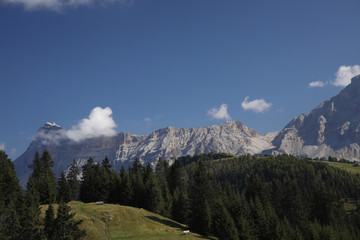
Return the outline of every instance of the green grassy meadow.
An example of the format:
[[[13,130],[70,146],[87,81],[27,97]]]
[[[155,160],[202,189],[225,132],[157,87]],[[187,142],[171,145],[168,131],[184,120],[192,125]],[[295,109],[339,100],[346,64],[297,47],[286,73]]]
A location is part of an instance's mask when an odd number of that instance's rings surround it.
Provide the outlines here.
[[[83,220],[81,227],[86,230],[87,236],[83,239],[96,240],[137,239],[165,239],[169,240],[186,239],[209,239],[197,234],[191,232],[189,235],[185,235],[182,231],[187,230],[187,226],[172,220],[146,210],[132,207],[110,204],[97,205],[94,203],[90,203],[74,202],[76,201],[68,203],[76,213],[75,218]],[[44,205],[42,208],[42,217],[44,217],[48,205]],[[58,205],[53,205],[56,210]]]
[[[325,161],[321,161],[331,166],[333,166],[344,170],[354,174],[360,174],[360,166],[353,166],[353,164],[347,163],[333,162]]]

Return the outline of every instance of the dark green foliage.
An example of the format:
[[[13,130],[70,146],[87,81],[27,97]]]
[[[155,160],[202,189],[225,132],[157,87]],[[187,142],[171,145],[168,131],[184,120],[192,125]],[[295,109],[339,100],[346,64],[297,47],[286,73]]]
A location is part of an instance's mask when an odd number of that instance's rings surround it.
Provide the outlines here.
[[[216,236],[221,240],[235,240],[239,239],[239,236],[238,231],[235,225],[234,221],[226,207],[223,204],[219,203],[216,206],[215,212],[213,217],[214,219],[214,231]]]
[[[57,191],[56,186],[56,180],[55,175],[51,168],[54,166],[54,162],[52,161],[50,153],[46,149],[41,157],[37,151],[36,154],[31,165],[29,167],[33,169],[33,172],[30,177],[33,178],[33,182],[34,186],[38,192],[41,204],[55,203]]]
[[[190,195],[190,215],[191,213],[190,221],[190,225],[197,231],[203,234],[207,235],[211,233],[211,211],[208,199],[213,200],[212,189],[212,184],[209,177],[208,173],[203,161],[201,159],[197,165],[193,179],[193,182],[191,186]]]
[[[59,179],[58,182],[58,198],[59,202],[63,202],[67,203],[67,202],[71,201],[71,191],[70,186],[66,178],[64,173],[62,171]]]
[[[103,179],[101,173],[102,175],[102,170],[99,164],[95,163],[94,162],[92,158],[90,157],[87,162],[83,167],[83,174],[82,178],[83,180],[80,189],[80,200],[85,202],[89,202],[102,201],[106,200],[106,193],[104,187]]]
[[[25,196],[25,203],[24,212],[22,220],[22,226],[23,226],[21,234],[24,239],[36,240],[40,239],[42,234],[39,227],[40,223],[40,216],[41,212],[40,203],[40,195],[38,189],[38,183],[36,179],[31,175],[29,178],[27,185],[27,192]]]
[[[22,201],[23,202],[22,190],[19,185],[19,181],[16,176],[14,169],[14,165],[8,157],[4,151],[0,150],[0,215],[0,239],[17,239],[20,237],[21,227]]]
[[[162,192],[160,187],[158,178],[157,178],[149,164],[148,165],[146,169],[145,188],[145,198],[143,199],[146,199],[145,208],[153,212],[160,214],[163,212],[164,206],[165,205]]]
[[[132,194],[133,192],[132,199],[134,206],[140,207],[144,207],[145,209],[146,203],[144,200],[145,198],[145,192],[146,192],[144,184],[144,180],[145,170],[138,159],[136,158],[135,160],[132,168],[129,168],[129,173],[132,189]]]
[[[79,170],[76,162],[74,158],[73,161],[71,165],[70,166],[69,171],[66,177],[68,182],[71,194],[71,200],[78,200],[79,198],[80,184],[78,180],[78,176],[80,172]]]
[[[55,240],[56,238],[55,239],[56,226],[54,209],[52,205],[53,204],[49,204],[48,208],[45,213],[45,217],[44,222],[45,222],[44,227],[44,234],[47,240]]]
[[[118,190],[117,190],[119,193],[119,203],[125,205],[131,205],[131,204],[133,200],[133,189],[131,184],[131,180],[128,173],[127,172],[123,166],[122,167],[120,171],[120,181],[121,183]]]
[[[74,220],[75,213],[71,213],[71,208],[64,203],[60,203],[59,206],[57,213],[57,216],[54,222],[54,229],[52,237],[54,237],[51,239],[62,240],[77,240],[82,238],[87,235],[85,231],[80,229],[79,226],[82,222],[82,220]]]

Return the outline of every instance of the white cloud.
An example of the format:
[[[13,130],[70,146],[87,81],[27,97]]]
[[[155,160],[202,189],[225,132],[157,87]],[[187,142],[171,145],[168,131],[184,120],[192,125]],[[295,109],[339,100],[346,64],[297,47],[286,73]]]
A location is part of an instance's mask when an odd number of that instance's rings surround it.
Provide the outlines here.
[[[335,86],[339,86],[343,87],[349,85],[351,82],[351,78],[353,78],[355,76],[360,74],[360,65],[356,65],[352,66],[340,66],[336,74],[336,80],[330,83],[334,85]]]
[[[263,99],[256,99],[252,101],[248,101],[249,97],[248,95],[244,100],[241,105],[244,110],[249,110],[253,111],[257,113],[263,112],[269,109],[272,105],[272,103],[269,103],[267,102]]]
[[[231,120],[231,118],[227,111],[228,106],[226,105],[228,104],[223,104],[217,109],[218,108],[213,108],[207,111],[208,115],[210,115],[212,118],[219,119]]]
[[[104,5],[110,3],[130,4],[134,1],[132,0],[0,0],[0,3],[2,3],[14,5],[18,5],[23,6],[25,10],[30,11],[36,10],[45,9],[53,11],[60,12],[64,9],[69,8],[74,8],[82,6],[99,5]]]
[[[5,143],[1,142],[0,145],[0,150],[3,150],[4,152],[5,148]]]
[[[97,137],[102,136],[113,136],[117,134],[116,130],[113,129],[117,127],[112,117],[112,112],[111,108],[107,107],[106,108],[96,107],[90,113],[89,117],[81,120],[77,126],[73,126],[71,130],[66,131],[66,136],[72,140],[77,141],[81,141],[87,138]]]
[[[148,117],[143,120],[146,122],[151,122],[152,121],[150,117],[149,119]]]
[[[309,87],[324,87],[326,83],[325,83],[321,81],[314,81],[309,83]]]
[[[117,133],[115,129],[113,129],[117,127],[112,117],[112,111],[110,107],[103,108],[99,107],[95,107],[91,112],[88,118],[81,119],[78,124],[73,126],[70,130],[66,130],[57,125],[53,123],[54,126],[59,127],[55,130],[50,130],[50,131],[46,128],[41,128],[35,136],[35,140],[41,141],[43,145],[55,144],[59,144],[62,140],[69,139],[76,142],[79,142],[88,138],[103,136],[115,136]]]

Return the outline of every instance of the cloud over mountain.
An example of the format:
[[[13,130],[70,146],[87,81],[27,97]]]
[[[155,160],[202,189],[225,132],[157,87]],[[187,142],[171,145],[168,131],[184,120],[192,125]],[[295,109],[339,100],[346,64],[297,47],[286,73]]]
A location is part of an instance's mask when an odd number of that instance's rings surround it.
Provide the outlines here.
[[[72,129],[66,132],[67,137],[75,141],[80,141],[89,138],[101,136],[109,136],[109,137],[113,136],[117,133],[115,129],[113,129],[117,127],[112,117],[112,112],[111,108],[107,107],[106,108],[96,107],[91,112],[88,118],[85,118],[80,121],[78,125],[73,126]]]
[[[241,105],[244,110],[248,110],[253,111],[257,113],[260,113],[265,111],[269,109],[272,105],[272,103],[269,103],[267,102],[263,99],[256,99],[252,101],[248,101],[249,97],[248,95],[244,100]]]
[[[78,142],[85,140],[85,139],[103,136],[111,137],[116,135],[117,133],[115,129],[117,126],[112,117],[112,111],[110,107],[103,108],[99,107],[95,107],[91,112],[88,118],[81,119],[78,124],[73,126],[70,130],[66,130],[62,128],[54,123],[46,123],[36,134],[35,138],[41,139],[43,144],[55,144],[59,143],[62,139],[69,139],[73,141]]]
[[[209,116],[210,116],[215,119],[218,119],[231,120],[231,118],[229,114],[228,113],[227,108],[228,108],[227,104],[223,104],[218,108],[212,108],[207,112]]]
[[[336,74],[336,79],[330,84],[333,84],[335,86],[345,87],[351,83],[351,79],[355,76],[360,74],[360,65],[355,65],[353,66],[340,66]]]

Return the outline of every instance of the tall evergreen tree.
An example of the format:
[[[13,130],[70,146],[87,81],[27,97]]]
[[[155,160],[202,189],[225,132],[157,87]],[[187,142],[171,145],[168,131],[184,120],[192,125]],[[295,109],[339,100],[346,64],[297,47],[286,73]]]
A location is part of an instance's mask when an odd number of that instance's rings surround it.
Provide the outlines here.
[[[77,240],[82,238],[87,235],[85,231],[80,229],[79,226],[82,222],[82,220],[76,220],[74,219],[75,213],[71,213],[71,208],[64,203],[60,203],[58,208],[57,215],[55,222],[55,229],[54,233],[55,237],[56,240]]]
[[[120,189],[117,190],[120,192],[120,204],[126,205],[130,205],[133,199],[133,193],[134,195],[133,189],[131,184],[131,180],[128,173],[127,172],[124,167],[123,165],[120,170],[120,176],[121,182]]]
[[[74,158],[70,166],[69,171],[66,177],[68,182],[71,194],[71,200],[78,200],[79,198],[80,184],[78,178],[80,172],[77,164]]]
[[[82,179],[83,179],[82,183],[80,187],[80,200],[86,202],[92,202],[101,200],[104,201],[103,196],[103,189],[101,189],[102,186],[100,173],[101,169],[99,165],[100,164],[94,163],[94,160],[90,157],[87,162],[83,167],[83,174]]]
[[[163,210],[164,206],[164,200],[162,194],[161,189],[159,185],[158,180],[152,169],[148,163],[146,170],[146,175],[147,173],[145,185],[146,192],[145,190],[146,207],[148,210],[156,213],[161,214]]]
[[[21,233],[21,238],[19,239],[37,240],[41,239],[42,233],[39,227],[41,210],[40,203],[40,196],[39,192],[37,188],[38,184],[34,176],[30,175],[27,185],[27,191],[25,197],[25,209],[24,214],[22,220],[22,225],[23,227]]]
[[[214,222],[215,227],[216,235],[220,240],[237,240],[239,239],[239,235],[233,219],[228,211],[224,205],[220,203],[218,203],[215,211]]]
[[[212,188],[209,176],[207,172],[206,166],[202,160],[200,160],[197,165],[194,175],[194,181],[191,186],[190,197],[191,201],[190,202],[190,210],[191,214],[190,223],[191,228],[192,228],[200,233],[207,235],[211,233],[211,209],[209,204],[208,199],[213,200],[212,192]]]
[[[45,217],[44,222],[45,222],[44,227],[44,234],[47,240],[56,240],[55,236],[56,230],[56,226],[54,209],[52,205],[53,204],[49,204],[48,208],[45,213]]]
[[[37,151],[32,163],[29,167],[33,169],[31,176],[33,183],[32,183],[38,192],[40,199],[40,203],[43,204],[54,203],[56,199],[56,195],[57,191],[56,186],[56,180],[55,175],[51,168],[54,166],[54,163],[49,152],[45,149],[40,159],[39,153]]]
[[[22,203],[23,198],[22,194],[22,190],[19,185],[19,181],[16,176],[13,163],[8,157],[4,151],[0,150],[0,215],[0,239],[17,239],[20,237],[21,225]]]
[[[68,182],[66,178],[64,173],[62,171],[60,177],[58,180],[58,198],[59,202],[63,202],[67,203],[67,202],[71,201],[71,190]]]
[[[42,155],[41,159],[43,170],[42,182],[41,186],[39,190],[40,194],[40,200],[42,204],[54,203],[56,200],[56,196],[57,190],[56,185],[56,178],[54,173],[51,168],[54,166],[54,163],[49,152],[45,150]]]

